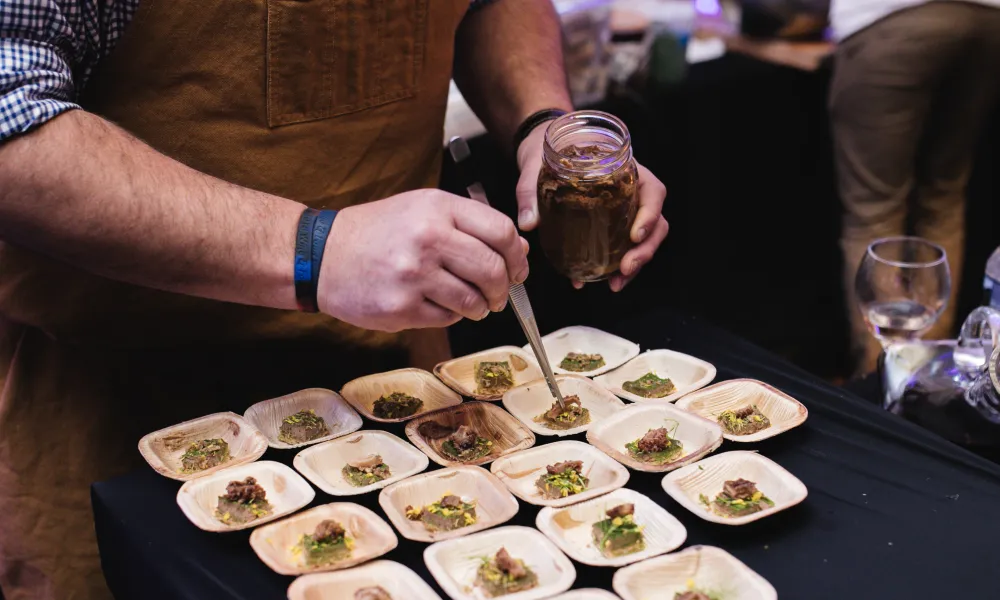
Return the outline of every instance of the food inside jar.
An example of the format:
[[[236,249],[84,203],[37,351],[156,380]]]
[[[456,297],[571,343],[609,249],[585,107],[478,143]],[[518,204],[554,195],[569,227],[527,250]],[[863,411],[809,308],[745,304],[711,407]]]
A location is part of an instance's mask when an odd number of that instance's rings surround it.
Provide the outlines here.
[[[626,444],[626,449],[632,457],[643,462],[656,465],[661,465],[678,457],[683,452],[683,445],[681,441],[673,438],[665,427],[651,429],[639,439]]]
[[[425,528],[430,531],[449,531],[471,525],[477,522],[476,505],[475,500],[466,500],[456,495],[446,494],[438,501],[424,507],[416,508],[408,505],[405,510],[406,517],[410,520],[422,522]]]
[[[540,238],[543,251],[555,268],[563,274],[576,281],[595,281],[603,279],[619,269],[621,258],[633,245],[630,234],[637,210],[636,194],[638,177],[635,163],[630,160],[624,165],[608,174],[587,177],[571,174],[580,161],[592,161],[598,169],[603,162],[610,162],[619,150],[597,144],[584,145],[570,145],[559,150],[559,164],[554,167],[544,160],[538,179],[539,221]]]
[[[725,431],[733,435],[749,435],[770,427],[771,423],[767,416],[762,413],[755,404],[752,406],[747,406],[737,409],[724,411],[718,416],[717,420]]]
[[[672,381],[668,378],[660,378],[654,372],[650,372],[633,381],[627,381],[622,384],[622,389],[627,392],[646,398],[662,398],[675,391],[675,387]]]
[[[482,394],[497,395],[501,395],[515,385],[513,374],[509,362],[505,361],[484,361],[475,363],[475,379],[477,386],[477,393]]]
[[[564,406],[560,407],[558,401],[554,402],[550,409],[540,415],[536,416],[534,420],[545,425],[551,429],[566,430],[585,425],[591,421],[589,410],[583,407],[577,394],[564,397]]]
[[[607,519],[595,523],[592,527],[592,534],[595,545],[605,557],[610,558],[638,552],[645,548],[645,541],[642,532],[643,528],[634,521],[634,505],[629,503],[616,506],[606,511]]]
[[[596,370],[606,364],[602,354],[589,354],[570,352],[564,357],[559,366],[564,370],[576,372],[584,372]]]
[[[711,510],[724,517],[738,517],[756,513],[765,510],[774,506],[774,502],[765,496],[761,491],[757,490],[755,482],[740,478],[735,480],[725,481],[722,491],[711,501],[702,493],[698,499]]]
[[[449,437],[442,442],[441,447],[442,452],[448,457],[459,461],[466,462],[478,459],[490,453],[492,449],[493,442],[481,436],[472,428],[463,424],[458,427]]]
[[[230,450],[228,444],[225,440],[218,438],[195,441],[189,445],[181,457],[181,473],[193,473],[209,469],[224,463],[230,460]]]
[[[582,474],[583,461],[565,461],[546,466],[546,472],[536,480],[536,486],[544,497],[551,499],[558,499],[574,495],[585,491],[589,484],[589,479]]]
[[[390,468],[382,461],[382,457],[376,453],[363,458],[350,461],[343,467],[342,472],[345,479],[352,485],[356,487],[364,487],[379,482],[392,476]]]
[[[376,417],[386,419],[393,419],[411,416],[417,412],[423,407],[423,400],[398,391],[381,397],[374,402],[372,412]]]
[[[266,498],[266,491],[259,485],[254,477],[247,477],[244,481],[235,480],[230,482],[227,486],[225,495],[219,496],[216,511],[216,518],[227,525],[238,524],[244,524],[263,517],[271,513],[272,508]]]
[[[475,586],[481,589],[487,597],[493,598],[534,588],[538,585],[538,576],[520,559],[513,558],[503,546],[493,557],[484,557],[477,571]]]
[[[279,431],[279,441],[289,444],[297,444],[314,440],[324,436],[329,435],[330,431],[324,419],[315,413],[315,409],[307,409],[284,418]]]
[[[321,566],[349,558],[354,546],[354,540],[348,536],[345,528],[336,521],[327,519],[320,522],[312,534],[304,534],[300,539],[298,547],[303,555],[307,566]]]

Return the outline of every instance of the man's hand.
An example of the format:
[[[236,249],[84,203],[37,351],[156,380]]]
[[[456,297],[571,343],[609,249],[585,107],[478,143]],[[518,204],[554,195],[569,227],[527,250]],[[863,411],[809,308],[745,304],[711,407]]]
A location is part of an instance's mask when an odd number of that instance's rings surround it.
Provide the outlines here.
[[[514,223],[504,215],[482,204],[437,190],[426,189],[409,192],[340,211],[331,230],[319,280],[318,298],[320,310],[337,318],[363,328],[387,331],[449,326],[464,317],[478,320],[505,307],[510,281],[523,282],[528,275],[527,244],[518,234]]]
[[[620,271],[610,278],[609,285],[613,291],[619,291],[635,277],[644,265],[650,261],[668,233],[669,225],[661,213],[666,193],[666,187],[645,167],[638,165],[638,186],[639,208],[630,235],[636,246],[627,252],[622,259]],[[542,151],[545,131],[549,123],[544,123],[533,130],[517,150],[517,160],[521,173],[516,190],[519,227],[525,231],[534,229],[538,223],[537,183],[539,171],[542,165]],[[583,283],[574,281],[573,285],[579,289],[583,287]]]

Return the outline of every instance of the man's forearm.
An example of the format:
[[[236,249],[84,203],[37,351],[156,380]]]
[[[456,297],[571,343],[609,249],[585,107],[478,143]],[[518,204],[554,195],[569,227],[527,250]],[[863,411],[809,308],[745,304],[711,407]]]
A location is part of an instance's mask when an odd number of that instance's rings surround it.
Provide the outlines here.
[[[154,288],[233,302],[283,308],[295,308],[292,269],[296,226],[303,207],[300,203],[233,185],[203,174],[162,155],[101,118],[77,109],[55,119],[35,131],[0,146],[0,239],[109,278]]]
[[[466,16],[459,29],[456,40],[455,79],[468,103],[489,129],[501,142],[509,145],[516,129],[524,119],[535,111],[546,108],[572,109],[566,82],[562,54],[559,18],[550,0],[497,0]]]

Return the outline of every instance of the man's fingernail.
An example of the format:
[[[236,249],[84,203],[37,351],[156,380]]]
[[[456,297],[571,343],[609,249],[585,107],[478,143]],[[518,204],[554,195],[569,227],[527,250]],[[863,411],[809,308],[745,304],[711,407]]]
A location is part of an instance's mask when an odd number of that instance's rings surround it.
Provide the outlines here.
[[[645,228],[640,228],[637,232],[637,237],[639,241],[641,241],[645,239],[647,231]]]
[[[494,312],[501,312],[506,309],[507,304],[507,300],[505,297],[504,300],[500,303],[498,307]]]
[[[533,220],[534,212],[530,209],[525,209],[519,212],[519,223],[522,227],[526,225]]]
[[[488,307],[476,320],[479,321],[485,319],[491,312]]]
[[[517,274],[514,279],[514,283],[522,283],[526,280],[529,273],[529,268],[525,267],[522,271]]]

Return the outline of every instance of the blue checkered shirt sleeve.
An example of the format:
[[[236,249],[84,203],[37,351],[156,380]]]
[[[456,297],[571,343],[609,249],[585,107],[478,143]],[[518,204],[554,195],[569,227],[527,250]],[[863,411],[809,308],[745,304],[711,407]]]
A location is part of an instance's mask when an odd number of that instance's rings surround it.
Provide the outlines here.
[[[37,127],[67,110],[80,107],[76,104],[77,95],[98,62],[110,53],[134,14],[140,0],[0,0],[0,143]],[[470,8],[474,9],[495,0],[470,0]]]
[[[0,4],[0,142],[33,128],[61,113],[76,106],[73,72],[76,60],[82,57],[81,37],[73,27],[79,23],[78,9],[77,3],[60,2],[55,0],[3,0]]]

